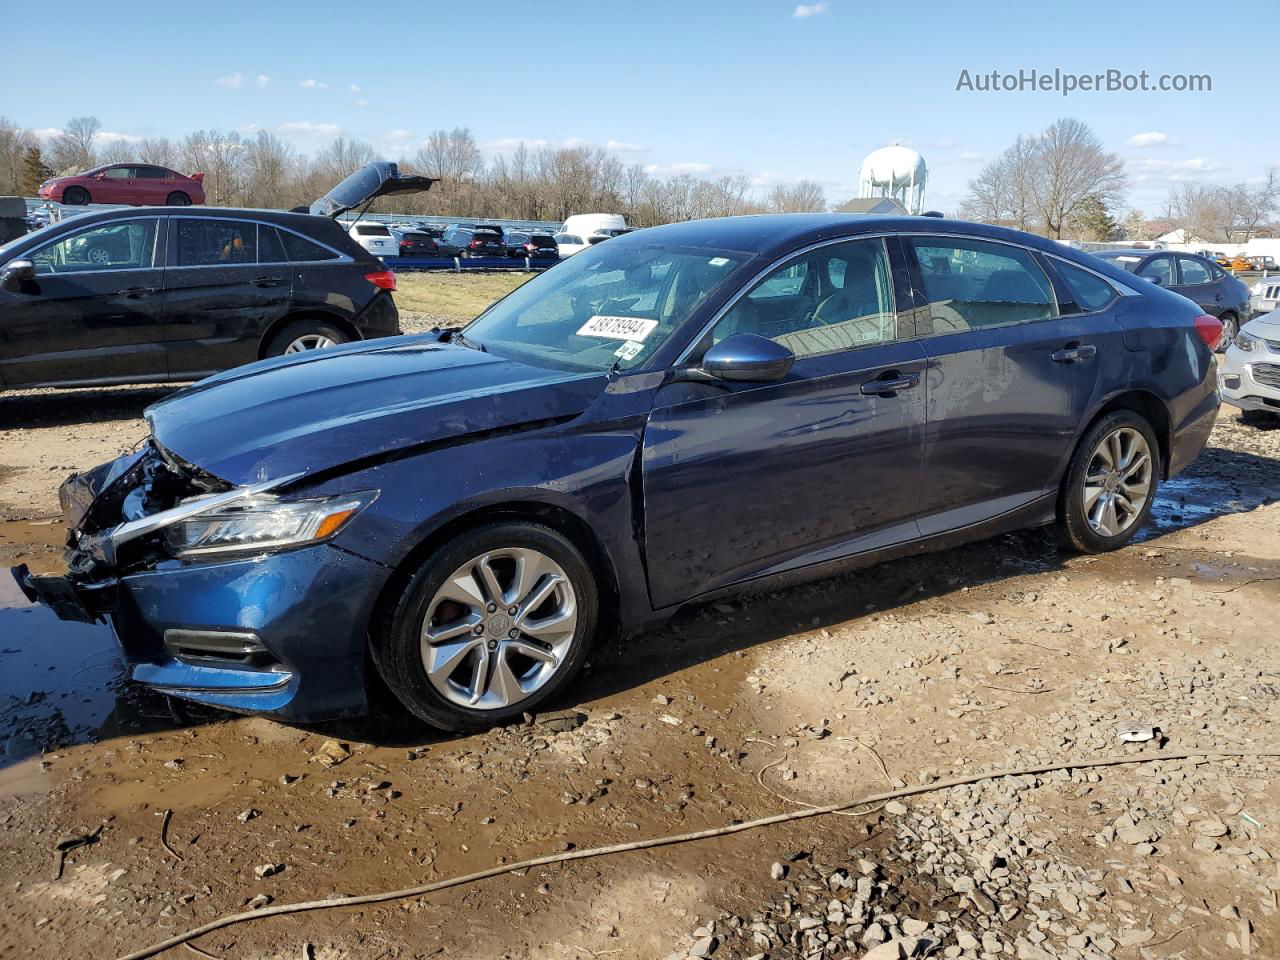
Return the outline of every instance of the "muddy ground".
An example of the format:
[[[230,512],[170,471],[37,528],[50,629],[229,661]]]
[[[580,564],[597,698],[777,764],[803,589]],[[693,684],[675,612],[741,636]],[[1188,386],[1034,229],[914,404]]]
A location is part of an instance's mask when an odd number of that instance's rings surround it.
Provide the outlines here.
[[[180,709],[121,680],[106,629],[60,623],[0,585],[0,956],[113,957],[244,906],[408,886],[542,854],[709,827],[934,779],[1012,765],[1088,760],[1146,750],[1280,748],[1280,433],[1242,425],[1226,407],[1204,456],[1162,491],[1154,522],[1138,543],[1103,558],[1063,555],[1042,532],[1027,532],[777,593],[689,611],[663,632],[599,647],[582,679],[554,714],[471,737],[440,736],[402,720],[308,728]],[[1280,957],[1280,761],[1248,759],[1116,767],[998,781],[702,842],[521,871],[421,899],[253,921],[199,939],[200,955],[233,958],[475,958],[860,957],[884,941],[937,943],[937,956],[1044,958]],[[0,561],[57,567],[56,486],[65,473],[112,457],[144,436],[139,413],[161,390],[124,390],[0,396]],[[1124,727],[1156,727],[1155,739],[1135,746],[1116,738]],[[87,834],[95,841],[69,850],[55,880],[58,840]]]

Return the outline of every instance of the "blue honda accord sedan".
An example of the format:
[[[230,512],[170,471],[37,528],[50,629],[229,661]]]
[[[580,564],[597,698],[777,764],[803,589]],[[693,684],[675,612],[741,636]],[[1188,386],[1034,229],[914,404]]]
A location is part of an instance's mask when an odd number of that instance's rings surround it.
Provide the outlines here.
[[[148,408],[151,438],[134,453],[68,480],[60,492],[70,531],[66,575],[15,574],[26,592],[68,619],[111,621],[135,681],[189,700],[299,721],[366,712],[371,688],[388,689],[414,713],[441,728],[463,729],[513,718],[566,688],[602,631],[647,631],[688,603],[1047,523],[1070,550],[1107,551],[1127,543],[1147,518],[1161,481],[1181,471],[1203,448],[1219,407],[1213,350],[1222,327],[1189,301],[1105,262],[1022,232],[942,219],[793,214],[690,222],[637,231],[591,248],[529,281],[464,328],[266,360],[208,378]]]

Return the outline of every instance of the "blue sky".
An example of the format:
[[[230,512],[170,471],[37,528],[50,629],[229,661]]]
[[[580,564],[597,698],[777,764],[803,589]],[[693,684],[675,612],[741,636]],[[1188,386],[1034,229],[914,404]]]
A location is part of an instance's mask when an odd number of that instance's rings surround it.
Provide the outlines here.
[[[1158,214],[1171,182],[1244,182],[1280,162],[1280,126],[1251,122],[1274,89],[1274,75],[1242,23],[1222,19],[1201,1],[1150,4],[1008,2],[924,3],[922,12],[880,0],[819,0],[807,5],[769,0],[687,0],[422,3],[279,2],[143,5],[133,17],[111,4],[63,0],[55,16],[37,4],[17,4],[6,12],[6,36],[29,38],[0,57],[0,111],[27,127],[54,130],[73,115],[95,114],[111,137],[178,136],[197,128],[272,129],[308,152],[339,132],[371,141],[391,159],[411,154],[431,129],[468,126],[490,153],[516,142],[597,144],[659,172],[746,173],[762,188],[805,177],[821,181],[833,201],[855,194],[858,163],[872,148],[896,141],[918,148],[930,167],[929,205],[954,211],[970,178],[1018,134],[1036,131],[1062,115],[1083,119],[1129,164],[1130,204]],[[1056,68],[1081,74],[1107,70],[1212,74],[1212,93],[974,93],[955,90],[960,73]],[[526,75],[542,86],[521,86]]]

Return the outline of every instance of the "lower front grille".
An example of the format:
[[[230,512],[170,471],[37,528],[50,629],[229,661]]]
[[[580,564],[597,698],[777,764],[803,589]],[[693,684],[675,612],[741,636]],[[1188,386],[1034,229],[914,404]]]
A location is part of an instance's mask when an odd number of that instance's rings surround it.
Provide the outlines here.
[[[1251,366],[1251,372],[1254,380],[1263,385],[1280,389],[1280,364],[1258,363]]]

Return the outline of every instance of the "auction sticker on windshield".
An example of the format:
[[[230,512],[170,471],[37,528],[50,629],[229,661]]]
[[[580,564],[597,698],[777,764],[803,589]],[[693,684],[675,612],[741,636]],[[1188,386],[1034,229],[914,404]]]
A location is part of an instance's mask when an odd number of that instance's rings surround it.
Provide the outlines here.
[[[597,315],[592,317],[577,331],[577,335],[642,342],[658,327],[658,320],[632,317]]]

